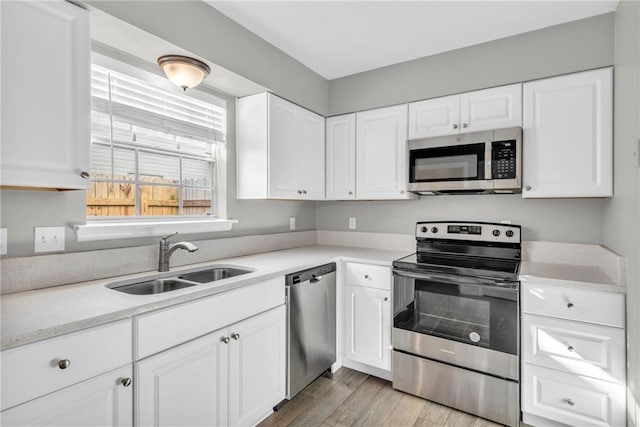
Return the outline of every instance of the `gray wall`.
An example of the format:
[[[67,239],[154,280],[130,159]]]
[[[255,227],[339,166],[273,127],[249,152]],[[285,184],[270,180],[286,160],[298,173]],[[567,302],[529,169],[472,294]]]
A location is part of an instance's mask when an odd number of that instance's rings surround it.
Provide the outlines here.
[[[640,235],[639,212],[639,184],[637,143],[640,135],[640,3],[633,1],[621,1],[618,6],[615,19],[614,132],[614,189],[615,197],[606,201],[604,207],[604,224],[603,231],[605,244],[628,257],[627,329],[628,339],[628,371],[629,389],[635,395],[636,401],[640,403],[640,312],[640,275],[638,270]]]
[[[0,227],[8,228],[8,257],[25,256],[33,255],[33,226],[66,226],[66,252],[155,244],[159,238],[122,239],[90,242],[77,242],[70,225],[74,223],[85,223],[86,191],[60,191],[0,190]],[[239,220],[230,232],[218,233],[204,233],[180,236],[186,240],[202,240],[244,235],[284,232],[289,230],[289,217],[296,217],[296,230],[313,230],[316,226],[315,202],[251,200],[235,200],[235,100],[218,93],[216,95],[227,99],[227,181],[228,185],[227,204],[228,217]]]
[[[606,14],[416,60],[390,66],[330,81],[330,113],[334,114],[374,108],[416,100],[606,66],[613,65],[614,33],[614,14]],[[603,204],[602,199],[526,200],[517,195],[492,195],[488,196],[450,196],[424,197],[420,200],[405,202],[319,202],[317,210],[317,229],[336,230],[348,230],[348,216],[357,216],[358,231],[412,234],[416,220],[447,219],[474,219],[487,221],[510,220],[525,227],[523,237],[528,240],[544,240],[602,244]]]
[[[506,219],[523,226],[523,239],[585,243],[602,243],[602,212],[603,200],[523,200],[520,195],[448,195],[446,196],[426,196],[419,200],[378,202],[317,202],[317,228],[321,230],[348,230],[348,217],[356,217],[357,231],[411,234],[415,232],[415,222],[422,220],[474,220],[496,222]]]
[[[611,13],[498,40],[381,68],[329,81],[329,113],[333,115],[390,105],[534,79],[610,65],[613,63],[613,35],[614,17]]]
[[[267,88],[283,97],[324,115],[328,112],[328,81],[291,57],[222,14],[202,1],[186,0],[100,1],[88,0],[86,3],[176,45]]]

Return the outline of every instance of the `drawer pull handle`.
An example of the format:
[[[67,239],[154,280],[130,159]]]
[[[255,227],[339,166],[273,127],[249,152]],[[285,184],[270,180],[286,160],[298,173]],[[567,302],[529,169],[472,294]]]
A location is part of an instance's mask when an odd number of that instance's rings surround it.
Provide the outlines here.
[[[568,346],[568,351],[573,352],[575,350],[573,346]]]
[[[570,302],[567,304],[567,308],[573,308],[574,306],[574,304]]]
[[[240,336],[240,334],[236,333],[232,333],[231,336],[234,340],[239,340]]]
[[[575,404],[575,402],[570,398],[566,399],[565,398],[566,403],[570,406],[574,406]]]
[[[69,367],[71,363],[69,359],[63,359],[58,362],[58,367],[63,370],[69,368]]]
[[[228,344],[230,342],[230,338],[228,337],[221,337],[220,341],[226,344]]]
[[[129,387],[131,385],[132,381],[132,379],[130,378],[122,378],[120,381],[121,384],[125,387]]]

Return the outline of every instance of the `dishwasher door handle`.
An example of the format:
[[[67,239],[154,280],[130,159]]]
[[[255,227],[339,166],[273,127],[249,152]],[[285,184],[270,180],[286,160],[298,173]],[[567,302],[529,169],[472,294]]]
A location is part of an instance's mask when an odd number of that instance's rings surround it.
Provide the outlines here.
[[[313,276],[310,280],[311,283],[316,283],[322,280],[322,276],[321,275],[315,276],[317,275],[313,275]]]

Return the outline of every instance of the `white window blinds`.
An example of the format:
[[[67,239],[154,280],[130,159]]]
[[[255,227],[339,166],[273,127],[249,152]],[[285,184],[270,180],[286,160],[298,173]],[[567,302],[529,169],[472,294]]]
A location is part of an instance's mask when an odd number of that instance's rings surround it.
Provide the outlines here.
[[[93,127],[95,136],[111,137],[116,141],[123,138],[125,143],[133,141],[162,148],[201,152],[212,152],[203,145],[225,141],[226,112],[224,108],[181,94],[176,94],[153,86],[143,81],[104,68],[94,64],[91,71],[92,109],[94,113]],[[110,135],[109,122],[99,123],[110,120],[144,129],[145,134],[138,139],[138,135],[119,134],[117,126],[114,126],[114,135]],[[169,141],[162,135],[174,135]],[[126,129],[131,126],[122,126]]]

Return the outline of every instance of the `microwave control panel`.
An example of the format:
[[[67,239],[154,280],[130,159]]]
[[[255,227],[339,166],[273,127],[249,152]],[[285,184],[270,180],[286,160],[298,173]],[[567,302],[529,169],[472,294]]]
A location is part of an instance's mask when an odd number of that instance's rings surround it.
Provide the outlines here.
[[[516,178],[516,140],[509,140],[507,141],[492,141],[492,163],[491,161],[492,175],[492,179],[511,179]]]

